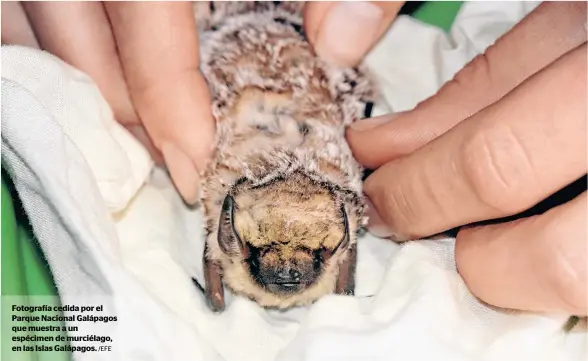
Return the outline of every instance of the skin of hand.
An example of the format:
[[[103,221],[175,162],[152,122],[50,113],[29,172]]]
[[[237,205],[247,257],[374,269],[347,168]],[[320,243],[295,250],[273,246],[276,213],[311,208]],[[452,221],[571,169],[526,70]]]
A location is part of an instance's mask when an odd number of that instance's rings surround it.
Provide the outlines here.
[[[16,44],[33,48],[40,48],[31,27],[26,14],[20,2],[11,2],[5,1],[0,3],[1,9],[1,38],[2,44]]]
[[[534,205],[587,173],[587,109],[586,3],[566,3],[546,2],[539,6],[484,53],[473,60],[436,94],[407,112],[360,121],[349,129],[347,136],[356,158],[369,168],[377,168],[366,180],[364,190],[371,203],[369,230],[376,235],[401,241],[425,237],[459,226],[514,215]],[[458,270],[471,292],[486,303],[500,307],[541,312],[559,312],[578,315],[587,315],[587,196],[585,192],[572,200],[539,215],[492,225],[463,227],[457,235],[455,254]]]
[[[341,66],[357,66],[364,57],[374,46],[390,26],[405,1],[353,1],[349,2],[333,1],[319,2],[307,2],[304,7],[304,28],[309,41],[313,46],[317,54],[326,61]]]
[[[192,4],[188,2],[19,2],[3,3],[2,42],[42,48],[88,74],[94,81],[112,108],[116,119],[143,143],[157,163],[166,165],[177,189],[187,203],[197,202],[199,174],[204,168],[212,152],[215,128],[211,112],[210,96],[205,80],[198,69],[198,39]],[[379,39],[394,19],[403,2],[358,2],[313,2],[305,4],[304,15],[305,29],[319,56],[336,64],[349,66],[356,65]]]
[[[146,147],[157,163],[166,165],[177,189],[187,203],[191,204],[197,201],[199,177],[199,171],[203,170],[213,150],[215,127],[211,112],[211,101],[207,85],[198,68],[199,57],[197,32],[192,4],[186,2],[22,2],[29,24],[20,23],[22,28],[30,27],[40,47],[88,74],[94,81],[113,110],[116,120],[130,130]],[[3,37],[3,43],[31,45],[31,38]],[[25,30],[18,34],[28,34]]]

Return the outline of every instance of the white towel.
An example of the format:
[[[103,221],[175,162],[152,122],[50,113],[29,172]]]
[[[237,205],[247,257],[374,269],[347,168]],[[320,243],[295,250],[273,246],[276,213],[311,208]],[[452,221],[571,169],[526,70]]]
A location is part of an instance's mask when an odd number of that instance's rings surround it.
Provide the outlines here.
[[[370,236],[360,239],[356,297],[329,296],[308,307],[282,313],[264,310],[240,297],[228,297],[228,307],[224,314],[214,315],[207,310],[202,294],[192,285],[191,276],[201,279],[201,257],[203,246],[200,210],[189,211],[182,203],[164,172],[153,168],[144,149],[112,118],[112,112],[92,82],[83,74],[46,53],[19,47],[2,47],[2,160],[12,177],[54,275],[63,304],[103,304],[103,314],[116,315],[119,321],[107,325],[79,323],[80,332],[110,335],[114,340],[112,352],[75,353],[75,360],[172,361],[361,360],[581,360],[587,357],[585,327],[568,334],[561,331],[566,317],[501,311],[486,307],[470,294],[454,268],[453,239],[416,241],[402,246]],[[464,4],[449,36],[435,28],[401,16],[366,61],[377,76],[385,101],[376,107],[376,114],[409,109],[436,91],[443,83],[538,4],[527,2],[473,2]]]

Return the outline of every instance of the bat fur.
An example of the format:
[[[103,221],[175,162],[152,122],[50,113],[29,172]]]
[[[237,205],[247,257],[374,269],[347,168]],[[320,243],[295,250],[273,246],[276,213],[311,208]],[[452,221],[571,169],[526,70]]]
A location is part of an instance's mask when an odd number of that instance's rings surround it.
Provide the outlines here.
[[[353,157],[345,138],[345,127],[361,118],[367,103],[374,100],[373,88],[363,68],[340,68],[329,66],[317,57],[302,33],[302,3],[296,2],[205,2],[196,4],[197,23],[199,27],[201,68],[211,90],[213,115],[217,122],[217,136],[214,158],[202,176],[201,201],[205,217],[206,241],[204,259],[206,296],[213,312],[225,309],[223,284],[235,293],[253,300],[263,307],[283,309],[308,304],[329,293],[353,294],[356,250],[356,231],[365,224],[361,176],[363,170]],[[271,279],[276,276],[270,270],[287,267],[297,279],[312,279],[297,292],[273,292],[281,285],[267,285],[260,281],[264,274]]]

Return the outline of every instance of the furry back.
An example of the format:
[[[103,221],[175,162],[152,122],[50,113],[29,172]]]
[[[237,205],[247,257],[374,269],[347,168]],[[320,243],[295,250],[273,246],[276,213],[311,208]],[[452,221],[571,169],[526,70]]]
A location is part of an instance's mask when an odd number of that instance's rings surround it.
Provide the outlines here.
[[[196,8],[200,37],[201,69],[211,90],[213,115],[217,122],[217,138],[214,158],[204,174],[201,189],[201,200],[206,218],[207,258],[220,261],[224,257],[216,239],[223,200],[237,182],[245,180],[255,186],[262,186],[276,179],[284,179],[295,173],[302,173],[314,182],[329,188],[337,199],[346,205],[349,212],[349,221],[355,229],[364,225],[361,168],[355,160],[345,139],[345,127],[363,115],[366,104],[373,101],[374,95],[371,84],[364,70],[360,68],[339,68],[330,66],[318,58],[302,32],[301,2],[213,2],[196,4]]]

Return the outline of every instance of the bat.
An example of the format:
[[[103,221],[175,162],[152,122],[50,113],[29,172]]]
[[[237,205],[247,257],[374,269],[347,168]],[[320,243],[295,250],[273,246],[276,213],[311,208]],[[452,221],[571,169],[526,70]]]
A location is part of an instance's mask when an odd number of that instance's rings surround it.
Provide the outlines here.
[[[357,259],[357,235],[367,222],[362,188],[362,168],[353,157],[345,138],[345,128],[371,108],[375,94],[367,71],[361,67],[344,68],[328,65],[315,54],[302,31],[302,2],[197,2],[196,9],[200,40],[200,68],[209,86],[217,132],[214,156],[201,178],[200,200],[205,218],[204,276],[205,280],[204,292],[209,308],[215,312],[225,311],[225,288],[266,308],[285,309],[309,304],[328,294],[354,295],[355,271]]]

